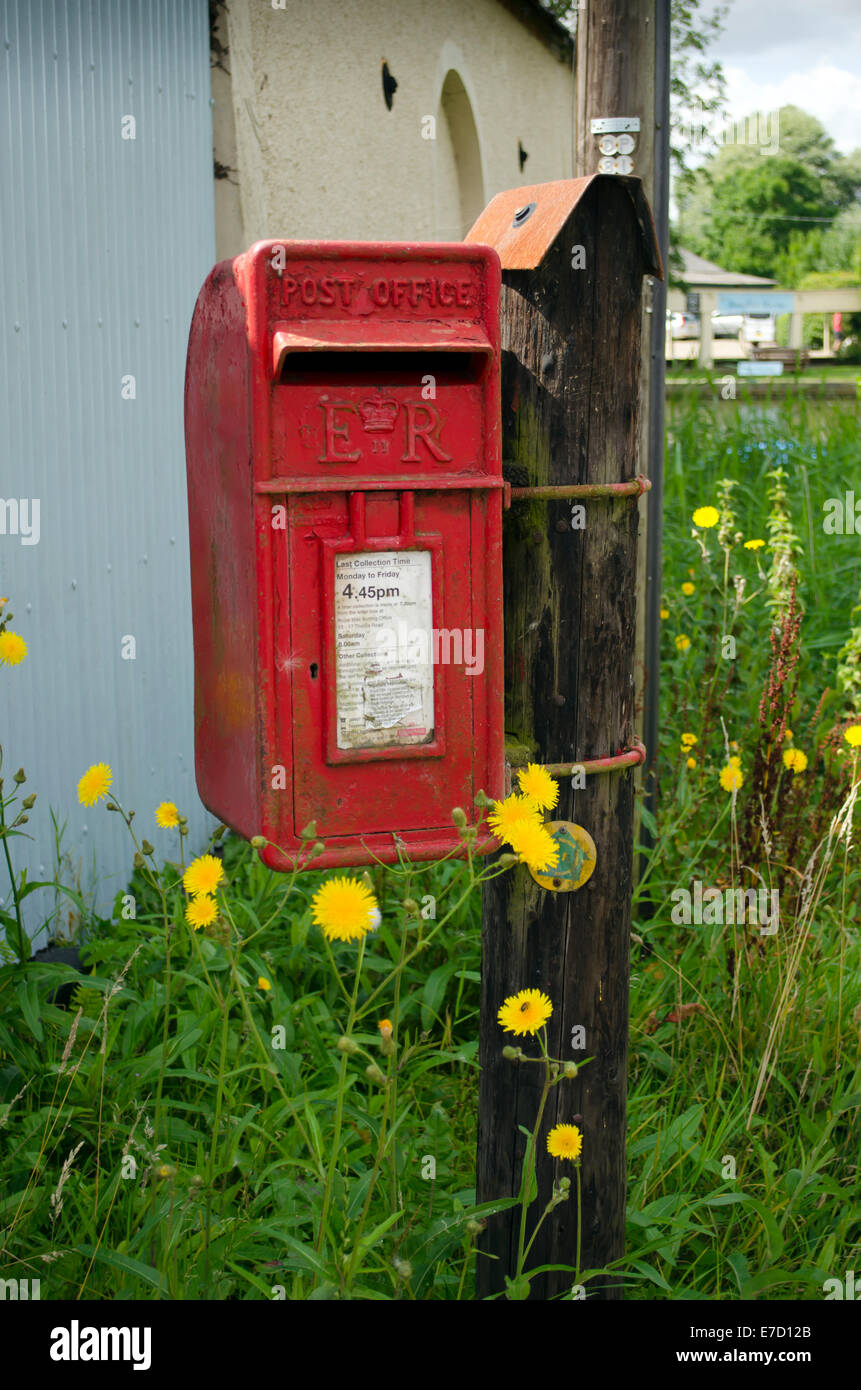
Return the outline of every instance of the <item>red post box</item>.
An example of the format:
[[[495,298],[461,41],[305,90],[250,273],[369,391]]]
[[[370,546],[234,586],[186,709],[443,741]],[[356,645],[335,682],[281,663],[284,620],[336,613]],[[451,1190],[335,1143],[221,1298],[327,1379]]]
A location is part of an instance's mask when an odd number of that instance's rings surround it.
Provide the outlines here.
[[[472,822],[476,792],[503,795],[503,738],[499,332],[500,263],[494,250],[478,245],[266,242],[214,268],[199,295],[189,337],[185,407],[195,664],[196,783],[205,806],[245,837],[260,834],[283,849],[261,851],[270,868],[288,869],[312,820],[327,850],[312,861],[315,867],[397,861],[400,849],[413,859],[432,859],[462,846],[450,813],[459,804]]]

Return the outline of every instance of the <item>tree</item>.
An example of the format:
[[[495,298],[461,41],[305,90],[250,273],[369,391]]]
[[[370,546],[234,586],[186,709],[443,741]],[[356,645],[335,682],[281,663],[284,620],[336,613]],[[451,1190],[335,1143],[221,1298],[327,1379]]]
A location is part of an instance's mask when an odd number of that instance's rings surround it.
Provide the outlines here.
[[[836,152],[833,141],[817,118],[789,104],[769,119],[774,138],[767,143],[727,143],[679,186],[679,234],[685,245],[731,269],[776,278],[792,288],[811,270],[822,269],[828,230],[844,209],[855,204],[861,189],[861,150],[845,157]],[[845,264],[853,252],[844,250],[850,227],[840,243]]]

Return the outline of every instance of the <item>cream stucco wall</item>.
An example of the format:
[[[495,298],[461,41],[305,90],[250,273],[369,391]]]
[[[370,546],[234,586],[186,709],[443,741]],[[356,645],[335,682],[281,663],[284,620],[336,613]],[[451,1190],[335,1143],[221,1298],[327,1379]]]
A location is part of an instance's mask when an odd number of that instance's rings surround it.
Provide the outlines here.
[[[218,255],[231,256],[264,237],[339,239],[460,240],[478,209],[504,188],[572,176],[572,77],[570,65],[496,0],[231,0],[218,25],[230,77],[213,70],[215,159],[235,172],[216,183]],[[383,59],[398,83],[391,112],[384,103],[381,70]],[[522,172],[518,161],[518,140],[529,156]],[[441,104],[446,76],[453,69],[460,81],[449,81]]]

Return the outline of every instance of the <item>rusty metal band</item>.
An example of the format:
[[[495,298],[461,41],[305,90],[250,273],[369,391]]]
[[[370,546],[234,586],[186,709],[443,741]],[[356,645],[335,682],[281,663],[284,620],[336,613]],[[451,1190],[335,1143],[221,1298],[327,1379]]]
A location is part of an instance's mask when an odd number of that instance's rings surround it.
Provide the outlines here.
[[[548,485],[529,487],[513,487],[506,483],[504,489],[504,505],[507,510],[511,502],[531,498],[550,500],[576,498],[596,499],[600,498],[639,497],[652,488],[651,481],[643,475],[637,475],[634,479],[623,482]]]
[[[602,758],[590,759],[572,763],[541,764],[547,772],[556,777],[571,776],[580,771],[586,774],[604,773],[630,766],[634,766],[644,763],[646,756],[646,746],[639,740],[634,740],[631,746],[621,753]],[[512,763],[508,760],[513,771],[527,763]]]

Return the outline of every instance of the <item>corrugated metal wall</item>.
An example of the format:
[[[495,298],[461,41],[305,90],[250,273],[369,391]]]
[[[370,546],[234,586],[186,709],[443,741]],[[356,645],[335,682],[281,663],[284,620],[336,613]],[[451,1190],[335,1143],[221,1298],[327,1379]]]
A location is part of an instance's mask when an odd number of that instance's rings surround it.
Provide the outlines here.
[[[173,799],[189,817],[195,847],[213,824],[196,798],[193,763],[192,656],[183,426],[183,377],[188,328],[197,292],[215,257],[207,0],[0,0],[0,67],[3,73],[0,142],[0,412],[0,499],[39,499],[38,544],[9,532],[14,510],[6,507],[6,535],[0,519],[0,594],[8,597],[30,652],[22,666],[0,669],[0,730],[6,782],[22,763],[39,798],[28,827],[35,841],[12,841],[18,863],[25,857],[32,877],[51,874],[53,854],[49,806],[67,823],[64,843],[86,889],[93,888],[93,858],[102,908],[127,880],[131,858],[127,832],[117,815],[77,805],[76,782],[91,762],[110,763],[119,800],[137,812],[136,828],[162,850],[176,854],[176,833],[156,829],[152,811],[161,799]],[[136,659],[123,659],[123,638],[135,638]],[[5,871],[0,869],[0,898],[9,894]]]

